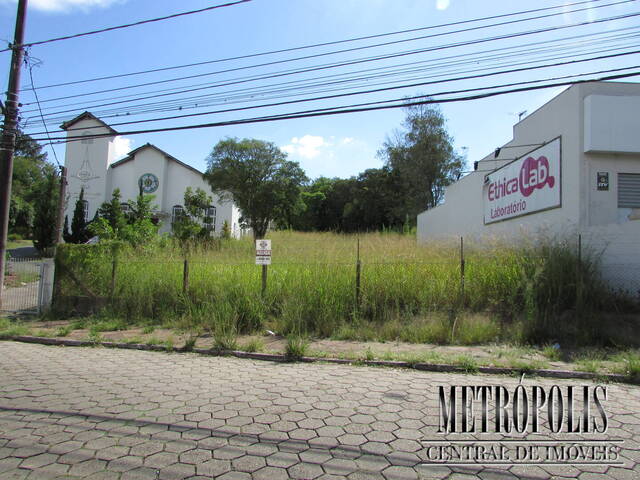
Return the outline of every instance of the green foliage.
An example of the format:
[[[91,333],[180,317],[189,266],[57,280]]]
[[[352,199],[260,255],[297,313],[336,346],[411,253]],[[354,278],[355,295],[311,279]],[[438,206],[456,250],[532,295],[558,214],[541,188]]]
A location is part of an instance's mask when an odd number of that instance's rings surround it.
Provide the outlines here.
[[[309,345],[309,341],[305,337],[298,335],[292,334],[287,336],[286,348],[285,353],[286,357],[290,360],[297,360],[305,356],[307,352]]]
[[[229,223],[226,219],[223,223],[221,234],[221,238],[226,240],[231,239],[232,235],[231,227],[230,227]]]
[[[53,166],[46,161],[48,155],[42,151],[42,147],[28,135],[18,130],[16,141],[13,167],[9,222],[9,232],[28,236],[31,232],[35,218],[36,204],[42,185],[46,178],[53,170]]]
[[[296,208],[299,204],[300,186],[306,179],[304,172],[296,162],[286,160],[286,155],[275,144],[259,140],[227,138],[219,142],[208,157],[208,167],[205,177],[215,192],[224,200],[233,200],[243,213],[241,221],[252,229],[255,238],[263,238],[272,220],[282,224],[289,224]]]
[[[34,245],[41,254],[55,246],[57,233],[56,228],[58,209],[59,185],[59,177],[52,168],[48,170],[45,174],[44,178],[37,187],[37,195],[35,201],[35,216],[32,233]]]
[[[207,216],[207,210],[212,205],[213,199],[203,190],[197,187],[195,191],[190,187],[187,188],[184,194],[184,212],[176,220],[172,225],[173,235],[186,247],[190,241],[206,239],[211,236],[211,231],[205,226],[214,220]]]
[[[244,343],[239,347],[241,351],[250,352],[259,352],[264,350],[264,341],[260,338],[256,337]]]
[[[453,141],[446,131],[445,120],[437,106],[425,105],[407,107],[403,130],[395,133],[394,138],[387,138],[379,154],[391,169],[398,174],[403,194],[402,212],[413,218],[423,210],[437,206],[443,200],[445,188],[460,177],[465,160],[455,153],[452,145]]]
[[[360,305],[355,305],[355,236],[313,233],[273,232],[274,262],[270,267],[266,295],[261,295],[261,269],[253,263],[254,246],[251,238],[232,239],[213,249],[195,245],[190,258],[190,290],[185,294],[182,289],[183,251],[176,240],[161,237],[138,247],[123,245],[119,251],[115,294],[108,308],[112,316],[122,318],[126,323],[175,324],[187,331],[208,330],[228,344],[227,338],[270,328],[283,335],[310,335],[343,339],[448,344],[484,344],[502,341],[566,344],[565,338],[582,343],[611,343],[608,322],[597,321],[603,311],[622,311],[621,297],[603,286],[587,254],[580,269],[572,242],[544,246],[549,241],[541,238],[518,247],[502,244],[475,246],[466,241],[465,294],[461,298],[458,244],[417,246],[413,237],[391,233],[359,235],[362,270]],[[73,270],[80,281],[96,295],[109,298],[113,252],[109,244],[90,245],[65,245],[58,249],[58,263]],[[62,296],[83,294],[76,283],[61,267],[58,286]],[[588,295],[578,315],[575,306],[578,284]],[[578,270],[583,271],[580,284],[577,280]]]
[[[90,233],[87,227],[87,222],[85,217],[84,198],[84,188],[81,189],[80,193],[75,205],[71,226],[71,235],[65,240],[69,243],[76,243],[74,244],[85,243],[90,237]]]
[[[157,234],[159,226],[154,223],[153,204],[154,196],[139,194],[135,201],[128,201],[128,214],[123,213],[120,189],[114,189],[111,201],[103,203],[97,212],[96,217],[89,226],[89,231],[94,235],[99,236],[101,240],[112,241],[123,241],[133,245],[141,245],[152,241]]]

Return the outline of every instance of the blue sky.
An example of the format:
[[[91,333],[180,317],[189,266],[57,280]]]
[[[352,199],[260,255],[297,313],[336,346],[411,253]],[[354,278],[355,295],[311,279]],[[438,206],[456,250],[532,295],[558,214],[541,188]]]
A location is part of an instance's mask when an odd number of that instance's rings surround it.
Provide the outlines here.
[[[104,76],[212,60],[446,23],[549,6],[560,6],[578,1],[500,0],[254,0],[249,3],[137,27],[97,35],[31,47],[30,56],[38,65],[32,68],[36,87]],[[185,131],[123,136],[117,141],[121,153],[150,142],[199,169],[206,168],[205,158],[215,144],[224,137],[253,137],[274,142],[302,165],[309,177],[326,176],[346,177],[383,164],[376,154],[388,135],[401,125],[404,113],[400,109]],[[51,136],[60,136],[57,119],[70,118],[88,108],[98,114],[101,109],[115,109],[119,115],[128,111],[128,104],[90,108],[112,100],[99,100],[126,94],[146,95],[151,91],[189,86],[214,81],[237,81],[239,77],[269,74],[370,56],[437,47],[454,42],[480,40],[494,36],[639,12],[637,1],[571,13],[587,5],[569,6],[546,13],[560,13],[554,17],[357,51],[145,87],[60,100],[53,99],[189,75],[202,74],[351,47],[413,37],[462,27],[451,27],[333,46],[89,83],[39,89],[44,114],[51,115]],[[394,59],[222,87],[210,92],[224,92],[219,103],[224,104],[233,89],[279,85],[287,81],[324,82],[319,76],[406,64],[407,70],[445,56],[460,61],[478,55],[494,55],[511,46],[521,53],[493,64],[479,62],[424,72],[408,70],[403,83],[414,83],[431,75],[462,75],[506,69],[508,64],[532,62],[531,49],[563,45],[564,50],[541,52],[535,60],[541,63],[567,60],[639,49],[639,16],[620,20],[405,56]],[[36,41],[224,3],[195,0],[176,2],[152,0],[30,0],[25,40]],[[456,148],[475,161],[510,139],[519,112],[532,111],[561,91],[562,87],[507,95],[441,106]],[[193,124],[356,103],[538,79],[639,65],[640,54],[492,77],[395,90],[383,94],[355,96],[334,100],[128,126],[116,126],[116,130]],[[12,39],[16,1],[0,0],[0,41]],[[220,105],[199,110],[185,103],[181,110],[168,104],[165,112],[105,119],[109,123],[219,109]],[[32,91],[23,89],[21,99],[28,132],[41,132]],[[0,54],[0,82],[6,85],[10,53]],[[352,88],[360,91],[376,84],[376,79],[366,78]],[[274,102],[256,94],[240,105]],[[617,0],[598,0],[589,5],[614,4]],[[55,146],[60,161],[64,158],[64,145]],[[22,86],[31,84],[26,71],[22,78]],[[638,81],[638,76],[624,81]]]

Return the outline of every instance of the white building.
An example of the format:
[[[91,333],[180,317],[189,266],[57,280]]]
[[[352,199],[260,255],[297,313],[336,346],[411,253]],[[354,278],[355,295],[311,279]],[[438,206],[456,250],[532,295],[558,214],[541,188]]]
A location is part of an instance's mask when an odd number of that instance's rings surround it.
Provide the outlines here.
[[[583,243],[600,256],[603,276],[617,287],[622,287],[636,294],[640,289],[640,83],[591,82],[573,85],[515,125],[512,140],[475,164],[475,171],[450,186],[446,191],[444,203],[418,215],[418,242],[455,236],[514,239],[543,232],[560,235],[582,234]]]
[[[61,128],[67,131],[67,137],[87,136],[85,139],[70,141],[66,144],[65,164],[68,177],[66,214],[70,223],[73,217],[73,212],[81,190],[84,189],[85,213],[86,220],[91,220],[102,203],[111,199],[112,193],[116,188],[120,189],[122,201],[133,200],[138,196],[141,186],[144,193],[155,195],[154,203],[157,207],[156,215],[161,224],[160,232],[170,232],[172,220],[183,210],[184,194],[187,187],[204,189],[213,199],[208,215],[214,220],[209,226],[214,235],[221,232],[224,222],[227,222],[234,236],[240,236],[240,210],[231,202],[222,202],[203,178],[203,173],[149,143],[133,150],[123,159],[114,162],[114,142],[118,132],[89,112],[86,112],[63,124]],[[106,134],[96,138],[91,136]]]

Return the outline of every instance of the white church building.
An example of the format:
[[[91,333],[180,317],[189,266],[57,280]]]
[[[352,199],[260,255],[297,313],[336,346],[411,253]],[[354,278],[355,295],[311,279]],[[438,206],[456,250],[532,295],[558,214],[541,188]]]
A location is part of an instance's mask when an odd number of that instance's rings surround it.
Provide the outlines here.
[[[76,203],[82,189],[84,193],[85,220],[91,220],[102,203],[111,200],[113,191],[119,188],[123,203],[136,198],[142,188],[143,193],[154,195],[155,215],[160,224],[160,232],[170,232],[172,223],[184,210],[184,193],[188,187],[203,189],[213,200],[206,215],[213,220],[206,226],[212,231],[212,235],[219,235],[226,221],[234,237],[238,237],[243,233],[240,224],[240,210],[231,202],[222,202],[203,178],[203,173],[150,143],[133,150],[120,160],[115,160],[115,140],[119,133],[89,112],[85,112],[75,118],[62,124],[61,128],[67,132],[67,137],[88,137],[67,142],[66,146],[65,163],[67,170],[67,198],[65,214],[71,223]]]

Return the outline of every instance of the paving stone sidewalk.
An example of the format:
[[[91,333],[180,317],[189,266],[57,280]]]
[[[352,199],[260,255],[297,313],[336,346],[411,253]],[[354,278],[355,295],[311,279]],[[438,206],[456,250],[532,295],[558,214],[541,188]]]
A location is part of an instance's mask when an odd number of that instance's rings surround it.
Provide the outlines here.
[[[65,348],[0,341],[0,479],[236,479],[433,479],[543,479],[552,478],[607,479],[640,479],[640,388],[628,385],[608,385],[609,428],[605,437],[622,441],[618,465],[462,465],[428,465],[424,440],[444,440],[436,431],[439,419],[437,388],[442,385],[505,385],[512,389],[520,382],[518,378],[433,373],[366,367],[320,364],[280,364],[231,358],[94,348]],[[556,380],[524,379],[538,385],[578,385],[583,383]],[[458,435],[449,439],[475,438]]]

